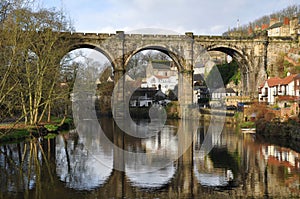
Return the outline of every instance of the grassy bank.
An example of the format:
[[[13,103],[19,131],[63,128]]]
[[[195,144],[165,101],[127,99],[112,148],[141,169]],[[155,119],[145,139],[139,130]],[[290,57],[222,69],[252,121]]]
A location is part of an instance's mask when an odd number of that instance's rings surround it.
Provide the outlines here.
[[[255,122],[249,121],[245,122],[241,122],[239,125],[240,128],[255,128],[256,126]]]
[[[19,142],[34,137],[42,137],[51,138],[55,137],[58,133],[60,131],[70,129],[74,126],[73,124],[73,120],[70,118],[68,118],[63,121],[58,118],[54,118],[51,123],[43,123],[39,125],[33,126],[34,125],[29,125],[10,123],[0,124],[0,144],[9,143]]]

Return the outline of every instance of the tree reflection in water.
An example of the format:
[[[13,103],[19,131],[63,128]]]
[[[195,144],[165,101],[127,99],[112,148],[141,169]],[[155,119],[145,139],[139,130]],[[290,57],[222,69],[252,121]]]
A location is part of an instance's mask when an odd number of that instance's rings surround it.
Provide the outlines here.
[[[29,142],[15,144],[5,145],[0,147],[0,165],[1,181],[0,185],[1,189],[10,192],[17,192],[24,191],[24,195],[28,197],[28,191],[36,188],[36,193],[39,197],[43,195],[42,190],[44,186],[43,182],[47,182],[47,186],[52,186],[54,181],[53,177],[55,173],[52,171],[50,159],[51,141],[39,139],[35,138]]]

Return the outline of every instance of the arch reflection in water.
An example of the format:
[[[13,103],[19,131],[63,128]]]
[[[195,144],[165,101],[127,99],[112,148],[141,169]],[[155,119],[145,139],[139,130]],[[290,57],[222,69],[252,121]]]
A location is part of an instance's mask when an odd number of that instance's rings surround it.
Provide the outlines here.
[[[196,177],[198,181],[202,186],[215,187],[223,187],[230,186],[230,185],[233,180],[233,174],[231,170],[229,168],[228,170],[224,169],[219,169],[207,170],[199,171],[199,167],[198,169],[196,165],[194,167],[194,172]]]
[[[56,171],[61,181],[65,182],[67,187],[79,190],[91,190],[104,184],[111,174],[113,166],[113,150],[105,145],[101,144],[102,135],[97,133],[93,135],[86,134],[82,134],[78,135],[77,133],[73,131],[68,134],[62,135],[57,137],[56,142],[56,162],[57,164]]]
[[[126,168],[126,175],[133,186],[134,186],[142,188],[150,188],[148,189],[155,188],[160,188],[169,183],[173,177],[177,168],[175,165],[171,164],[170,165],[164,168],[150,172],[144,172],[148,170],[153,170],[152,168],[148,168],[146,164],[146,166],[140,166],[139,168],[128,166]]]
[[[208,130],[206,126],[202,124],[198,129],[194,147],[194,173],[198,181],[202,186],[224,188],[228,187],[236,186],[237,170],[239,163],[233,158],[231,153],[228,149],[229,139],[224,136],[219,137],[217,131],[214,131],[214,125],[212,128],[212,132],[209,137],[205,140],[215,147],[207,154],[201,150],[201,146],[203,143],[206,136]],[[226,131],[226,128],[223,130]]]
[[[232,170],[228,168],[215,168],[213,160],[212,159],[214,158],[210,158],[209,155],[204,157],[204,158],[199,156],[196,151],[195,151],[194,172],[195,175],[198,181],[202,186],[215,187],[225,187],[231,185],[234,179],[234,176]]]
[[[157,133],[156,135],[149,138],[140,140],[142,148],[140,152],[144,151],[145,154],[141,155],[140,153],[132,154],[125,159],[126,163],[125,168],[126,175],[133,186],[144,188],[158,188],[162,187],[170,182],[174,175],[177,167],[174,162],[176,160],[178,153],[178,141],[176,133],[177,128],[171,125],[165,125],[161,132]],[[148,122],[146,121],[139,121],[139,125],[143,126]],[[129,143],[129,148],[131,148]]]

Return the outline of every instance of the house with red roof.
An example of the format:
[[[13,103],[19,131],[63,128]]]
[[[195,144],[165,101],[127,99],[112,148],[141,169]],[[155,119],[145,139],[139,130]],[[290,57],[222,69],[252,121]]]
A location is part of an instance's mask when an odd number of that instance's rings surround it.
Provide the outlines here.
[[[299,22],[298,17],[288,18],[289,17],[284,17],[282,21],[280,19],[276,18],[271,18],[270,21],[269,27],[266,28],[268,35],[268,36],[272,37],[277,36],[282,37],[291,36],[295,34],[298,34],[299,30]]]
[[[274,104],[278,103],[281,99],[299,99],[300,93],[300,74],[288,74],[288,76],[284,78],[274,77],[268,79],[260,86],[259,91],[259,102],[265,102],[269,104]],[[284,96],[286,97],[281,97]]]

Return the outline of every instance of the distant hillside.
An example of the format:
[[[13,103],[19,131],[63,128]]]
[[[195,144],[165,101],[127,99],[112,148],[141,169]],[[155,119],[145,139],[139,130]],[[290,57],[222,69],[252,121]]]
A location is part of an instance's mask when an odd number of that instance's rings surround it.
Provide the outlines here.
[[[223,33],[223,35],[230,35],[230,33],[234,32],[238,32],[243,35],[243,34],[248,35],[248,32],[250,29],[253,30],[257,27],[261,27],[267,24],[270,24],[270,20],[275,18],[281,20],[285,17],[291,18],[296,16],[296,17],[300,18],[300,5],[292,5],[282,10],[275,12],[272,14],[263,16],[253,21],[254,22],[249,22],[249,24],[245,24],[239,27],[235,27],[230,29],[226,32]]]

